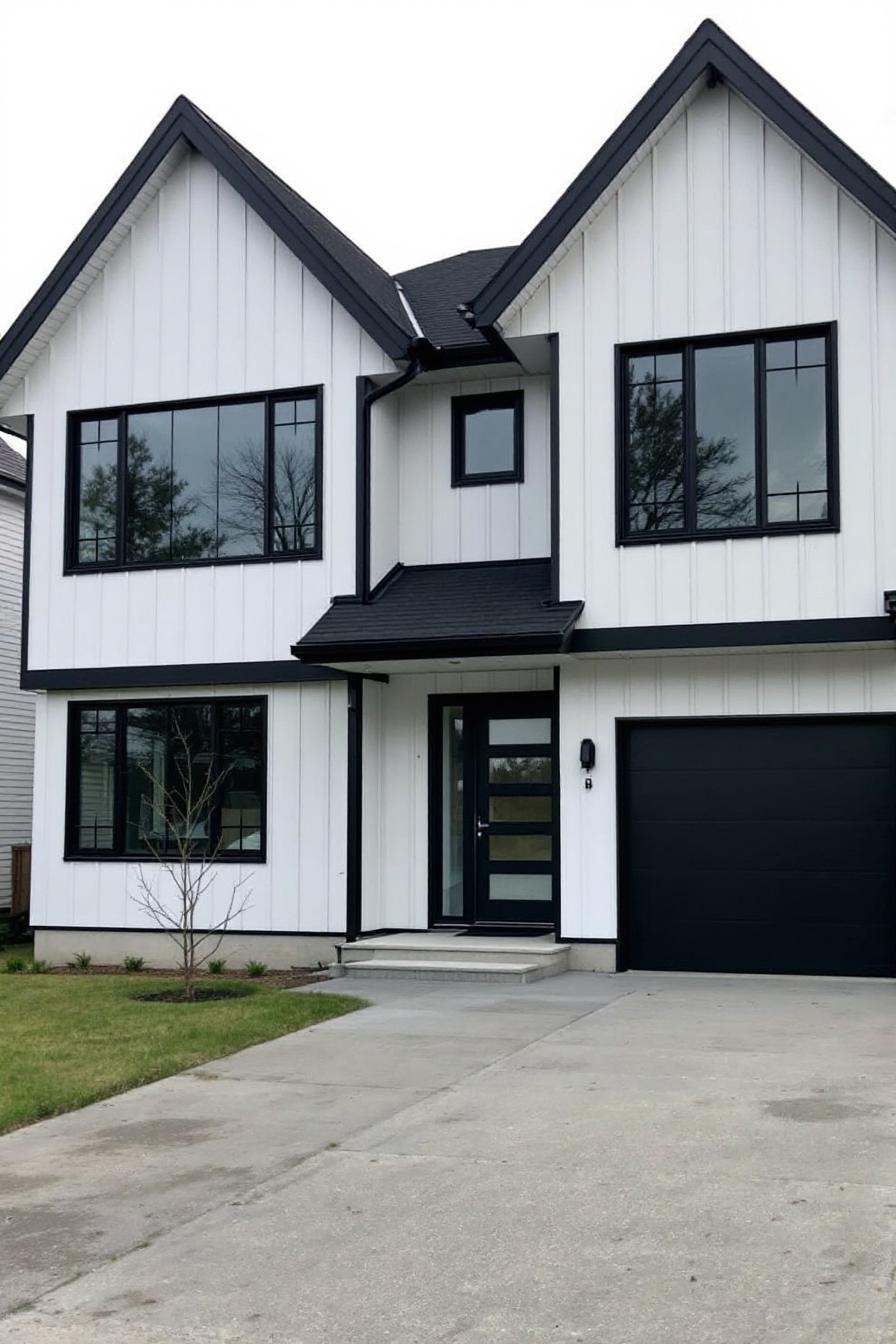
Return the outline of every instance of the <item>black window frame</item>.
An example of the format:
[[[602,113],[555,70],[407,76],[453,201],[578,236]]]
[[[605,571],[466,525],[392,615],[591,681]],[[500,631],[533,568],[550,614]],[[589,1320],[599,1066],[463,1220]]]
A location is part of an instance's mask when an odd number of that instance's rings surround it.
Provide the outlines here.
[[[740,538],[839,532],[840,526],[838,396],[837,322],[829,322],[617,344],[615,348],[616,547]],[[694,352],[699,349],[751,343],[755,345],[754,380],[757,522],[747,526],[707,529],[696,528],[694,409]],[[821,338],[825,339],[828,518],[815,520],[768,522],[766,435],[765,346],[769,342]],[[683,413],[685,440],[684,484],[685,526],[681,529],[636,533],[628,531],[628,445],[627,372],[628,360],[639,355],[681,353],[683,373]]]
[[[524,394],[522,389],[508,391],[455,396],[451,398],[452,488],[517,483],[522,483],[524,479]],[[469,413],[492,409],[510,409],[514,411],[513,434],[514,465],[509,471],[481,473],[468,473],[465,466],[465,444],[466,418]]]
[[[64,575],[164,569],[198,568],[206,566],[316,560],[323,559],[323,385],[304,386],[222,396],[138,403],[68,412],[66,431],[66,488],[64,566]],[[261,554],[162,560],[126,560],[127,531],[127,449],[126,420],[130,415],[259,403],[264,403],[265,444],[264,449],[265,498],[264,550]],[[314,547],[295,551],[273,550],[274,439],[274,408],[276,403],[291,400],[313,400],[315,404],[315,493],[316,539]],[[79,561],[80,468],[80,426],[84,421],[116,419],[118,423],[116,555],[113,561]]]
[[[259,850],[215,853],[212,863],[258,864],[267,862],[268,782],[269,743],[268,724],[268,698],[264,696],[193,696],[173,698],[164,697],[114,700],[71,700],[68,706],[64,861],[72,861],[152,864],[170,859],[172,855],[158,857],[148,850],[127,850],[126,844],[127,767],[126,730],[128,712],[137,709],[176,708],[186,706],[211,706],[213,752],[217,761],[220,729],[218,709],[252,705],[261,709],[262,753],[262,773],[260,839]],[[113,802],[113,843],[111,848],[86,848],[78,844],[80,805],[80,717],[83,711],[115,711],[114,797]],[[216,799],[212,809],[211,842],[220,837],[220,802]],[[201,862],[204,856],[197,851],[196,861]]]

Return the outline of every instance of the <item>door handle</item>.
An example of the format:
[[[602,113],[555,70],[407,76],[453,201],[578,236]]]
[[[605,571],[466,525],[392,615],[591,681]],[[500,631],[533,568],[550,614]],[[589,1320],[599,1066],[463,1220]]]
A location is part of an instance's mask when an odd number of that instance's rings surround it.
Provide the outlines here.
[[[476,825],[477,837],[481,838],[483,834],[490,829],[489,823],[477,819]]]

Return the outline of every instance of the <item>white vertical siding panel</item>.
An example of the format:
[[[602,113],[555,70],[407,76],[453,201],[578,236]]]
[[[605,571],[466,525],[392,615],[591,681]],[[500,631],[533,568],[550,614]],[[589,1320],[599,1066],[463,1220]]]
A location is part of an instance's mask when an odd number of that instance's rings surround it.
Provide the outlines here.
[[[896,364],[896,241],[878,227],[876,234],[877,260],[876,333],[877,340],[876,419],[876,492],[879,510],[885,514],[888,521],[877,529],[877,570],[874,586],[876,594],[896,586],[896,529],[890,522],[896,496],[896,379],[893,375]],[[844,455],[847,443],[843,441]]]
[[[559,435],[561,444],[559,513],[562,520],[563,563],[560,575],[560,600],[581,598],[587,590],[585,558],[585,537],[588,521],[581,483],[585,474],[584,458],[588,450],[585,420],[584,385],[586,375],[582,335],[583,295],[581,279],[583,270],[583,241],[579,241],[558,264],[550,278],[551,323],[554,330],[569,333],[559,344],[560,382],[559,415]]]
[[[519,336],[538,335],[549,332],[554,329],[552,325],[550,307],[550,286],[546,279],[528,300],[521,312],[518,332]]]
[[[240,390],[246,387],[246,224],[247,208],[243,198],[222,178],[218,178],[218,260],[217,283],[217,387]]]
[[[302,365],[301,384],[309,386],[320,384],[329,384],[332,367],[332,321],[334,304],[330,295],[309,271],[303,267],[302,276],[302,314],[301,355]]]
[[[801,158],[801,190],[800,213],[801,237],[800,245],[802,313],[801,320],[808,322],[829,322],[836,312],[838,297],[837,257],[838,253],[838,192],[834,183],[809,160]]]
[[[327,769],[329,809],[328,815],[327,930],[345,931],[346,915],[346,844],[347,822],[347,780],[346,769],[347,747],[347,691],[344,684],[330,683],[325,685],[328,716],[328,746]]]
[[[763,171],[764,149],[763,123],[753,110],[732,92],[729,97],[728,120],[728,170],[729,192],[728,229],[729,285],[729,319],[732,330],[748,330],[762,326],[764,321],[764,233],[763,220],[764,176]]]
[[[785,325],[799,320],[800,265],[799,261],[800,213],[800,158],[794,147],[766,123],[765,134],[764,218],[766,270],[765,320],[769,326]]]
[[[326,716],[321,711],[327,695],[327,685],[322,683],[307,688],[302,694],[301,709],[301,750],[298,756],[301,796],[301,834],[306,842],[301,845],[297,877],[301,910],[310,930],[324,929],[327,924],[327,885],[322,867],[329,852],[329,794],[325,785],[327,772],[321,773],[321,763],[329,759],[329,727]]]
[[[302,583],[303,567],[312,562],[283,562],[272,565],[270,582],[271,588],[272,658],[288,658],[291,645],[297,641],[303,629],[307,629],[323,612],[323,603],[317,609],[309,603],[303,613],[302,598]]]
[[[355,454],[348,452],[336,453],[331,451],[325,454],[324,478],[326,531],[324,565],[313,565],[304,577],[304,586],[313,600],[316,591],[324,602],[330,594],[354,591],[355,512],[350,503],[355,499]],[[347,389],[345,395],[330,397],[325,421],[329,424],[330,444],[341,443],[348,445],[354,443],[356,415],[354,397],[350,392],[360,371],[360,333],[357,325],[339,305],[332,306],[332,365],[330,376],[336,386]]]
[[[50,418],[49,426],[44,419],[43,453],[35,452],[36,470],[33,494],[45,494],[45,510],[43,519],[32,520],[32,537],[35,565],[33,578],[43,566],[47,597],[44,620],[34,620],[34,613],[41,611],[39,587],[31,593],[32,622],[40,632],[44,643],[43,655],[53,665],[72,666],[74,651],[74,590],[70,580],[60,579],[63,557],[66,444],[66,415],[65,411]],[[80,396],[77,362],[77,311],[62,326],[54,339],[52,353],[52,392],[56,405],[68,409],[79,406]],[[37,661],[29,665],[44,666],[36,649]]]
[[[79,406],[92,408],[103,405],[105,388],[104,294],[104,277],[101,273],[92,284],[82,299],[75,313],[78,324],[78,372]]]
[[[689,161],[690,232],[691,246],[693,331],[716,332],[726,327],[725,251],[726,247],[727,141],[727,91],[720,86],[697,99],[686,111]]]
[[[242,619],[241,623],[243,642],[241,657],[250,661],[265,661],[288,654],[288,645],[278,650],[273,647],[273,581],[272,570],[277,566],[260,564],[248,564],[242,568]]]
[[[867,214],[841,193],[839,217],[840,259],[839,393],[841,456],[841,509],[844,613],[879,612],[880,594],[874,591],[875,521],[875,485],[872,446],[874,430],[873,413],[875,398],[872,374],[876,363],[871,345],[875,306],[873,288],[875,253],[875,230]],[[889,315],[891,325],[896,315]]]
[[[602,212],[583,238],[584,308],[589,317],[582,336],[585,376],[584,396],[585,434],[583,458],[584,475],[580,486],[577,518],[582,515],[584,568],[576,597],[588,596],[588,604],[582,618],[586,624],[621,624],[619,551],[606,543],[615,535],[615,345],[618,339],[619,320],[617,274],[617,212],[615,206]],[[561,375],[565,370],[565,347],[576,342],[577,334],[566,330],[560,337]],[[561,509],[561,553],[565,558],[566,522]],[[566,480],[565,459],[566,445],[561,432],[561,473]],[[561,406],[565,395],[561,376],[560,396]],[[575,349],[566,352],[574,359]]]
[[[246,359],[245,385],[250,389],[267,390],[274,385],[275,345],[275,236],[254,211],[249,208],[246,220]]]
[[[524,558],[535,558],[550,554],[550,467],[549,458],[550,412],[549,386],[547,380],[533,380],[524,386],[524,483],[515,489],[515,506],[518,517],[518,554]],[[492,542],[494,552],[500,553],[497,537]]]
[[[180,569],[161,569],[156,573],[155,590],[155,618],[152,623],[155,635],[155,645],[151,662],[163,664],[179,663],[183,655],[185,624],[185,580],[187,571]]]
[[[627,341],[650,339],[654,329],[654,281],[653,244],[654,224],[651,161],[648,156],[620,188],[618,195],[618,237],[620,324],[620,340]]]
[[[133,401],[133,333],[132,236],[130,232],[108,262],[103,273],[103,288],[105,323],[104,339],[106,384],[103,395],[97,404],[122,405]]]
[[[124,613],[127,632],[127,663],[140,666],[153,664],[155,660],[156,643],[155,617],[157,610],[157,587],[160,571],[128,573]],[[85,586],[83,579],[77,579],[78,587]]]
[[[399,483],[400,555],[408,563],[428,563],[431,557],[428,518],[432,517],[432,528],[440,526],[440,519],[432,515],[429,508],[429,473],[431,454],[425,449],[431,438],[431,407],[432,389],[412,385],[400,399]],[[445,512],[451,514],[453,521],[453,534],[456,539],[456,500],[453,495],[446,503]],[[452,546],[450,553],[452,559],[457,558]]]
[[[132,231],[133,315],[133,395],[136,402],[157,400],[161,395],[161,288],[159,226],[159,198],[157,197],[137,220]]]
[[[104,575],[96,584],[101,596],[99,619],[100,647],[98,666],[122,666],[128,662],[127,641],[127,622],[124,616],[128,593],[128,575],[123,573]]]
[[[278,239],[274,238],[273,342],[274,348],[274,366],[273,385],[280,389],[300,386],[302,379],[301,352],[302,296],[302,266],[292,252]]]
[[[729,619],[728,604],[728,571],[729,547],[735,543],[721,541],[695,545],[693,549],[693,570],[688,586],[693,588],[692,619],[703,622],[723,622]]]
[[[268,749],[268,807],[269,817],[267,857],[271,872],[279,877],[270,883],[269,906],[271,929],[308,928],[301,923],[299,872],[302,838],[300,834],[303,800],[300,772],[296,765],[302,759],[301,716],[304,692],[296,693],[292,687],[284,686],[273,689],[269,704]],[[256,916],[250,914],[250,926],[255,927]],[[291,872],[296,876],[291,881],[285,876]]]
[[[235,662],[244,659],[243,615],[245,611],[243,586],[245,567],[240,565],[212,567],[214,591],[214,661]]]
[[[218,388],[218,267],[219,247],[218,176],[211,163],[195,154],[190,160],[189,177],[189,396],[209,395]]]
[[[681,117],[660,141],[653,151],[653,215],[655,306],[654,334],[661,338],[676,338],[687,329],[689,314],[689,238],[687,121]]]
[[[163,187],[159,197],[159,249],[161,314],[160,341],[161,384],[171,398],[186,398],[190,391],[189,364],[190,235],[190,182],[188,160],[180,172],[174,174]]]

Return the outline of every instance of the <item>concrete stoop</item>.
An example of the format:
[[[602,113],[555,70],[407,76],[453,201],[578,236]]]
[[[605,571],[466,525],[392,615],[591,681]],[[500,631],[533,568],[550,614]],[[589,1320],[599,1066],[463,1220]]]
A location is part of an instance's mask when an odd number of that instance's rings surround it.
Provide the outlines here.
[[[449,932],[422,932],[375,936],[340,945],[340,969],[345,976],[355,979],[402,979],[447,981],[451,980],[525,984],[569,970],[569,945],[555,942],[550,935],[529,938],[462,936]]]

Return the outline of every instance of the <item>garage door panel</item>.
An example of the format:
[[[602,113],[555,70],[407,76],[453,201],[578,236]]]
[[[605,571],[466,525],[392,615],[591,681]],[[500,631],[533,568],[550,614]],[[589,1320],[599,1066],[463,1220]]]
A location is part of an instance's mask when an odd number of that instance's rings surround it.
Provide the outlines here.
[[[866,928],[849,925],[838,926],[835,931],[838,948],[838,970],[831,972],[830,948],[831,930],[824,926],[806,927],[802,922],[777,924],[772,938],[767,924],[756,922],[710,925],[703,922],[693,927],[670,921],[666,927],[658,928],[656,943],[651,955],[651,970],[768,974],[792,974],[892,976],[894,972],[892,955],[884,942],[869,946]]]
[[[634,771],[641,769],[679,770],[684,762],[692,769],[727,767],[745,770],[768,768],[819,770],[840,768],[847,758],[853,768],[896,768],[896,742],[882,734],[879,724],[842,720],[840,726],[848,730],[848,758],[844,757],[843,737],[830,733],[830,724],[808,719],[785,722],[731,722],[669,723],[658,733],[637,731],[629,739],[629,766]]]
[[[650,722],[624,727],[621,742],[623,776],[621,841],[624,962],[649,969],[865,975],[896,975],[896,728],[891,718]]]
[[[896,842],[892,826],[800,822],[674,823],[644,822],[638,824],[638,845],[632,856],[632,867],[674,871],[718,871],[760,873],[779,870],[818,873],[887,873],[893,872]]]
[[[864,875],[857,881],[844,880],[843,875],[822,875],[781,872],[764,874],[757,879],[746,873],[732,875],[722,870],[697,873],[634,872],[633,877],[642,898],[632,909],[632,927],[646,929],[652,921],[733,923],[762,922],[771,925],[781,921],[828,925],[845,923],[874,925],[885,931],[889,925],[893,889],[888,875]]]
[[[785,769],[719,769],[664,771],[639,770],[630,775],[629,816],[636,822],[662,817],[667,821],[686,822],[692,819],[757,822],[785,820],[834,823],[875,822],[889,823],[893,821],[889,788],[892,772],[879,767],[864,769],[843,766],[821,771]]]

